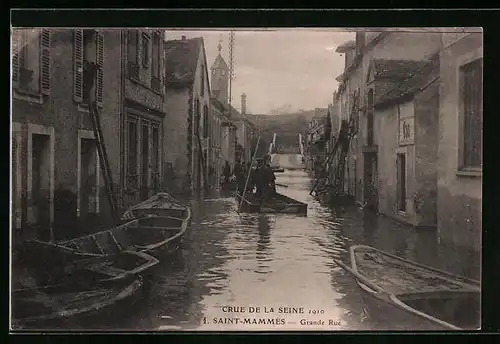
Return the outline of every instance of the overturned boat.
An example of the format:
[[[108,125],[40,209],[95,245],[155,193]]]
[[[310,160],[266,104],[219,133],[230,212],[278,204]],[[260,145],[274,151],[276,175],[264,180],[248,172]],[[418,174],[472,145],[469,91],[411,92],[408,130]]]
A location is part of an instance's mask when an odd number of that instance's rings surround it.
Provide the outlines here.
[[[241,211],[252,213],[273,213],[294,214],[306,216],[307,214],[307,204],[291,198],[277,192],[273,197],[262,202],[254,193],[245,193],[243,201],[242,200],[243,196],[239,193],[236,193],[236,198],[238,205],[241,204]]]
[[[363,244],[350,247],[351,267],[339,261],[335,261],[354,278],[362,293],[366,312],[371,318],[392,324],[396,322],[409,330],[473,330],[480,329],[480,282],[463,277],[454,275],[434,268],[410,261]]]

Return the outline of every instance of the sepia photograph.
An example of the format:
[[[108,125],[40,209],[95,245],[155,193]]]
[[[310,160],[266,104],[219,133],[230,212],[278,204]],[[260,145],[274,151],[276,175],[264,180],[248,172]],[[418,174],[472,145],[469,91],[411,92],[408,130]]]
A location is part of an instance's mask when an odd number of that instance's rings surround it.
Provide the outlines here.
[[[189,28],[11,27],[10,202],[10,331],[184,331],[475,331],[481,329],[481,292],[483,121],[483,29],[478,27],[376,28]]]

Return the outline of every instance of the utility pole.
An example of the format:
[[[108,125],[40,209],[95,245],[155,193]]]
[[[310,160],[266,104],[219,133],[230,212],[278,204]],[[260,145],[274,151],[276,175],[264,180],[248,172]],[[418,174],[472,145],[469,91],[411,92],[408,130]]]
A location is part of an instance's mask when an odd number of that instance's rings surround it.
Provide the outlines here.
[[[234,57],[235,39],[235,35],[234,31],[230,31],[229,36],[229,89],[229,109],[231,109],[232,97],[232,81],[233,81],[235,77],[234,64]]]

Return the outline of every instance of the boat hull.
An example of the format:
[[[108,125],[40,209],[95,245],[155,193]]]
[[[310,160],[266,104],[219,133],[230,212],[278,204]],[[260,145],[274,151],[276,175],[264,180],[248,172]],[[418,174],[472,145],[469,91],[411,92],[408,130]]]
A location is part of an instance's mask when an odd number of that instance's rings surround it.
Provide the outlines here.
[[[241,203],[240,211],[251,213],[270,213],[293,214],[307,216],[307,204],[293,199],[284,195],[277,193],[275,197],[272,200],[264,202],[261,204],[253,195],[249,197],[250,196],[245,195],[245,198],[242,203],[242,196],[238,192],[236,195],[236,199],[238,203],[238,207]]]
[[[351,267],[347,266],[341,262],[336,263],[352,275],[361,291],[365,312],[371,319],[384,325],[387,329],[426,330],[431,331],[473,329],[478,329],[480,320],[480,285],[478,281],[472,280],[401,258],[374,248],[362,245],[355,245],[350,247]]]
[[[50,329],[92,328],[92,324],[99,326],[95,323],[108,319],[119,320],[135,304],[141,299],[144,283],[142,277],[130,275],[126,278],[89,285],[84,285],[78,288],[73,285],[65,285],[47,288],[35,288],[27,290],[13,291],[13,317],[12,326],[14,330]],[[106,288],[105,297],[85,296],[85,293],[90,294],[99,288]],[[67,298],[78,296],[77,301],[72,304],[68,302],[63,302],[56,300],[65,294]]]

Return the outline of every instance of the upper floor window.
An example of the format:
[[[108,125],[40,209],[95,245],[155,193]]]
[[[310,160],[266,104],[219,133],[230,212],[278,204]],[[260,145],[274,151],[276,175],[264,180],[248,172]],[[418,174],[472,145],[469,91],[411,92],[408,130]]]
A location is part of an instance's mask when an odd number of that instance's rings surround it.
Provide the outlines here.
[[[482,57],[460,67],[459,73],[460,101],[461,115],[463,122],[463,136],[462,155],[461,159],[463,168],[482,168],[482,128],[483,116],[482,99],[483,59]]]
[[[18,91],[34,95],[42,94],[46,95],[50,94],[51,82],[51,34],[49,29],[15,29],[12,34],[12,64],[13,86]]]
[[[208,106],[206,105],[204,105],[203,111],[203,115],[204,137],[207,138],[209,133],[209,119]]]
[[[139,78],[138,54],[139,34],[138,30],[127,30],[127,55],[128,65],[127,63],[128,73],[129,77],[137,79]]]
[[[149,50],[150,42],[150,38],[147,34],[143,33],[142,38],[142,44],[141,42],[142,48],[142,64],[144,68],[148,68],[149,66],[150,53]]]
[[[86,91],[91,92],[85,88],[92,86],[84,82],[84,74],[85,68],[88,68],[88,63],[95,63],[97,67],[96,74],[93,84],[95,92],[95,99],[98,106],[103,106],[103,83],[104,61],[104,37],[102,33],[95,30],[90,30],[74,29],[74,40],[73,69],[74,81],[73,86],[74,100],[78,103],[82,103]]]
[[[200,94],[203,98],[204,94],[205,76],[205,68],[203,64],[201,67],[200,90]]]
[[[161,37],[159,33],[155,32],[153,35],[152,46],[152,72],[151,87],[156,91],[161,92],[161,81],[160,77],[161,69]]]

